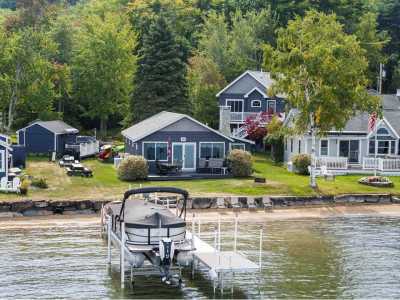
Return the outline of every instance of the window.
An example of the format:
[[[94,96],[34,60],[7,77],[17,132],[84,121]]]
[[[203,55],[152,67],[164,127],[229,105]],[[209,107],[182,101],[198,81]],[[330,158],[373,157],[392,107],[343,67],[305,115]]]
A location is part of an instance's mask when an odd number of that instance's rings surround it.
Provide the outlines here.
[[[291,146],[290,147],[290,152],[293,153],[293,139],[291,139],[290,142]]]
[[[149,161],[153,161],[157,160],[162,161],[167,161],[168,159],[168,143],[166,142],[147,142],[143,143],[143,154],[145,158]]]
[[[388,154],[389,152],[389,141],[378,141],[378,154]]]
[[[300,155],[301,151],[301,140],[299,140],[298,143],[298,152]]]
[[[0,150],[0,171],[5,171],[5,161],[4,156],[5,158],[5,152],[4,150]]]
[[[369,143],[369,153],[371,154],[375,154],[375,142],[374,140],[370,140]]]
[[[267,112],[270,113],[275,113],[276,111],[276,101],[274,100],[270,101],[268,101],[267,104]]]
[[[320,143],[320,156],[328,156],[328,152],[330,151],[328,151],[329,145],[328,140],[321,140]]]
[[[231,108],[231,112],[243,112],[243,100],[227,100],[226,102],[229,107]]]
[[[260,108],[261,106],[261,100],[252,100],[251,103],[251,107],[253,107]]]
[[[393,155],[395,155],[395,150],[396,148],[395,141],[391,141],[390,144],[391,142],[390,149],[390,153]]]
[[[212,142],[209,143],[207,142],[203,143],[200,143],[200,158],[208,159],[211,158],[224,158],[225,154],[224,152],[225,144],[225,143],[218,142],[220,143]]]
[[[390,135],[387,129],[385,128],[380,128],[377,130],[377,134],[380,135]]]
[[[245,144],[241,143],[231,143],[231,150],[233,150],[237,149],[245,151]]]

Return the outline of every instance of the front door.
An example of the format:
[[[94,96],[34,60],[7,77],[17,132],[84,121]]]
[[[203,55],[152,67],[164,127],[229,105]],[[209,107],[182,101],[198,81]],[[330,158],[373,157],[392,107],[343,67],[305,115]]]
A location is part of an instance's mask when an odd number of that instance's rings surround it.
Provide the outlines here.
[[[352,164],[357,164],[360,162],[359,159],[360,149],[359,151],[360,141],[358,140],[340,140],[339,145],[339,156],[342,157],[346,157],[349,159],[349,163]]]
[[[173,143],[172,156],[173,154],[173,161],[174,163],[178,163],[182,165],[182,170],[185,171],[195,171],[196,169],[196,144],[194,143]]]

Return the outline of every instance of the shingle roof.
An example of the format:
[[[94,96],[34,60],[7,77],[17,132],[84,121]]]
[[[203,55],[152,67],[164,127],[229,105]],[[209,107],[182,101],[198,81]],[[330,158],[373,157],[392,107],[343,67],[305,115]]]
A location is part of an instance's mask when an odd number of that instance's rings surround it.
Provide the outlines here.
[[[217,131],[203,124],[187,115],[167,111],[163,111],[138,123],[122,131],[122,136],[129,138],[133,142],[140,140],[151,134],[168,126],[184,118],[187,118],[208,129],[212,131],[229,140],[234,141],[230,138]]]
[[[248,71],[250,75],[251,75],[262,84],[267,88],[273,84],[273,81],[270,76],[270,73],[259,71],[250,71],[252,70]]]
[[[76,133],[80,132],[79,131],[79,130],[71,126],[60,120],[56,120],[52,121],[37,121],[33,122],[24,128],[20,129],[21,130],[29,127],[33,125],[37,124],[56,134]]]
[[[399,136],[400,134],[400,99],[394,95],[380,95],[383,109],[383,117],[387,120]],[[349,120],[346,125],[342,132],[363,132],[368,133],[368,121],[369,117],[368,113],[360,113]],[[293,108],[287,117],[295,117],[299,112]],[[286,122],[286,126],[291,126],[292,122],[288,119]]]

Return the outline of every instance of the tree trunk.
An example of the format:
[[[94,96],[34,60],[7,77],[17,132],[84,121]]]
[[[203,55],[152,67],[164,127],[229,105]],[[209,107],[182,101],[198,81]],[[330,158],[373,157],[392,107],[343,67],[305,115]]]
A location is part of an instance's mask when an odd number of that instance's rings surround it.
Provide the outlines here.
[[[316,177],[315,170],[316,172],[316,159],[315,155],[316,151],[316,134],[315,125],[314,114],[312,113],[310,113],[310,119],[311,131],[312,143],[311,156],[310,185],[313,189],[317,188]]]
[[[18,98],[18,83],[20,79],[20,75],[21,71],[20,66],[18,63],[16,67],[15,78],[14,86],[10,100],[8,111],[8,122],[6,128],[6,129],[10,131],[12,127],[14,119],[14,113],[16,105]]]
[[[107,118],[103,117],[100,120],[100,135],[103,137],[105,137],[107,133]]]

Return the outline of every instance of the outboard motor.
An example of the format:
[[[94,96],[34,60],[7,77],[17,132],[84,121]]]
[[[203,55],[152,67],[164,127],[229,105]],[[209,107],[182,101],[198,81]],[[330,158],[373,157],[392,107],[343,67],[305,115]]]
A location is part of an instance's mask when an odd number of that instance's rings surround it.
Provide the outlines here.
[[[163,238],[159,243],[160,265],[162,277],[162,281],[168,283],[166,284],[170,284],[170,277],[169,270],[174,256],[174,252],[175,250],[173,241],[169,238]]]

